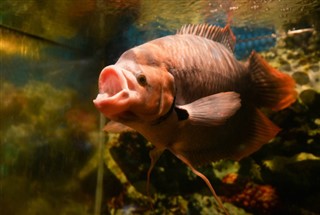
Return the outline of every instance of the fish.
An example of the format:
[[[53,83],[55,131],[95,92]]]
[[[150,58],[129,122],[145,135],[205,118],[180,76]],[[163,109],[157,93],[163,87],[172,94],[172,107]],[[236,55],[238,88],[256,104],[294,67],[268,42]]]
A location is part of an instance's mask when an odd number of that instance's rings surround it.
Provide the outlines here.
[[[296,101],[295,81],[289,76],[270,66],[257,52],[253,51],[246,62],[238,61],[233,55],[236,39],[229,25],[221,27],[206,24],[185,25],[173,35],[161,37],[132,48],[124,52],[115,64],[107,66],[101,71],[98,82],[99,92],[93,102],[96,107],[109,121],[103,129],[108,132],[116,132],[137,131],[153,144],[154,148],[150,152],[151,163],[148,173],[148,185],[150,178],[151,171],[163,151],[168,150],[189,167],[193,172],[204,180],[221,208],[224,208],[207,177],[197,170],[198,166],[223,159],[241,160],[259,149],[275,137],[280,130],[260,109],[265,108],[277,111],[287,108]]]

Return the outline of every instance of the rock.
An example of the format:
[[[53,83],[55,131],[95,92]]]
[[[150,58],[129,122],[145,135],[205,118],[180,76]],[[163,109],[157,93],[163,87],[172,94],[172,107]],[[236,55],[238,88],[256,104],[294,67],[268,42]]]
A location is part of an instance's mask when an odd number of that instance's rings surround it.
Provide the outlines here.
[[[308,106],[310,108],[315,108],[315,110],[319,110],[320,108],[320,94],[315,91],[311,89],[307,89],[309,90],[305,90],[300,94],[300,98],[304,104]]]
[[[320,66],[315,64],[314,65],[310,65],[309,69],[310,67],[310,71],[311,70],[314,72],[319,72],[320,70]]]
[[[308,74],[304,72],[296,71],[298,72],[294,72],[292,76],[294,80],[295,80],[297,84],[302,85],[308,84],[310,81]]]
[[[301,57],[301,53],[300,55],[299,51],[295,51],[288,53],[288,54],[287,58],[290,59],[299,59]]]
[[[291,71],[292,69],[290,65],[291,64],[283,64],[285,65],[281,65],[279,69],[282,71]]]

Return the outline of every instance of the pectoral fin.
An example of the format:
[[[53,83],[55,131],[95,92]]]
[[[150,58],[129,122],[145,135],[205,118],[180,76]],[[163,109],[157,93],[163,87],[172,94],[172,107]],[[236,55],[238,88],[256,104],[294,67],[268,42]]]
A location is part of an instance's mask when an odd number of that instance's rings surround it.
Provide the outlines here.
[[[235,92],[223,92],[220,93],[201,98],[191,103],[181,106],[176,107],[178,108],[187,111],[188,117],[191,123],[196,125],[213,126],[224,124],[226,120],[235,114],[237,110],[241,107],[241,102],[240,95]]]
[[[121,123],[120,123],[113,121],[109,121],[105,126],[103,130],[109,132],[114,133],[131,132],[135,132],[135,130]]]

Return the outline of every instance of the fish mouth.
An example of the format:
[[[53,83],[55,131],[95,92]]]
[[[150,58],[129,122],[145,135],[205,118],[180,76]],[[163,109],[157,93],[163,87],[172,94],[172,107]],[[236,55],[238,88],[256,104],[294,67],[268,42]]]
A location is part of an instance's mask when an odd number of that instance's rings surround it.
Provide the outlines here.
[[[104,68],[101,73],[99,79],[99,94],[103,94],[106,96],[111,97],[115,95],[124,89],[128,89],[127,82],[122,72],[121,73],[121,69],[115,66],[109,66],[105,68]]]
[[[93,102],[99,111],[100,110],[106,117],[110,118],[110,116],[121,112],[128,106],[126,101],[129,96],[129,91],[127,81],[123,73],[121,68],[117,67],[116,65],[112,65],[104,68],[100,73],[99,82],[99,93],[96,98]]]

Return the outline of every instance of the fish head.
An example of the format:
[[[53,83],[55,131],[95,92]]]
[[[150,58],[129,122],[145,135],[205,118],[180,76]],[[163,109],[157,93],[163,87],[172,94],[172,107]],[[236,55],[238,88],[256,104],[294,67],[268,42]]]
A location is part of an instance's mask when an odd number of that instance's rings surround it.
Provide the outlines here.
[[[166,70],[165,66],[149,64],[142,60],[147,53],[142,53],[142,56],[137,56],[137,53],[134,54],[129,52],[123,54],[115,65],[111,65],[104,68],[100,74],[99,81],[99,93],[94,103],[98,110],[111,120],[127,124],[126,122],[136,122],[151,123],[169,111],[174,101],[174,77]]]

